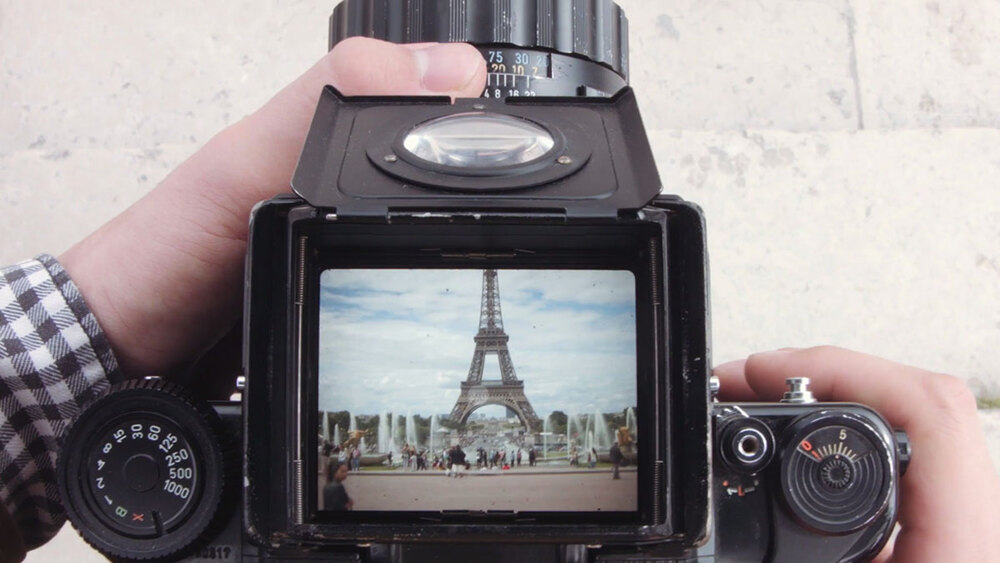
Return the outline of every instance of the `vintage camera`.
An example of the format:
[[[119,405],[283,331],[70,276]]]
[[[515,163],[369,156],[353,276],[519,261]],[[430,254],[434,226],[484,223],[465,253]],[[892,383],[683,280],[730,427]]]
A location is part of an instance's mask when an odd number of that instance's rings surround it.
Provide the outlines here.
[[[258,204],[253,213],[246,269],[242,400],[209,403],[155,377],[119,385],[84,411],[69,434],[57,469],[68,516],[86,540],[111,558],[122,560],[345,561],[853,561],[871,557],[884,545],[895,523],[901,475],[909,458],[906,439],[866,406],[813,402],[805,379],[791,381],[785,402],[770,404],[719,404],[710,374],[705,230],[700,208],[662,190],[633,92],[627,87],[627,20],[611,0],[348,0],[334,9],[330,42],[361,34],[403,42],[466,40],[479,46],[489,66],[489,84],[481,99],[394,97],[345,98],[330,87],[324,91],[288,195]]]

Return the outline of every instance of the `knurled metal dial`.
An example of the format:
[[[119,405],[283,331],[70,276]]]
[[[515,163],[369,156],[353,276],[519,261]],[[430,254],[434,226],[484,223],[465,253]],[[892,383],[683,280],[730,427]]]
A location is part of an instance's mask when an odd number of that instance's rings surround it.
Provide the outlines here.
[[[348,37],[363,36],[399,43],[442,42],[467,42],[478,46],[487,64],[488,78],[483,97],[504,98],[519,96],[610,96],[628,84],[628,22],[622,9],[611,0],[344,0],[335,9],[330,20],[330,48]]]
[[[238,484],[237,450],[234,442],[228,437],[218,416],[208,405],[194,400],[182,389],[172,384],[155,380],[133,380],[116,387],[83,410],[67,436],[57,470],[59,487],[70,520],[88,543],[109,557],[118,560],[151,560],[180,558],[195,547],[221,523],[232,506]]]

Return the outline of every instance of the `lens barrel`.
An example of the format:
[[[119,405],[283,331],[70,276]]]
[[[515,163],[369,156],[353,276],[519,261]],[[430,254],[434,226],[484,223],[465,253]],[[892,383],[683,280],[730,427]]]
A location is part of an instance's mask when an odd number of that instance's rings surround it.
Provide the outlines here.
[[[486,97],[504,97],[522,95],[602,96],[612,94],[628,83],[628,22],[623,10],[612,0],[344,0],[335,8],[330,20],[330,49],[347,37],[362,36],[400,43],[439,42],[469,42],[480,48],[487,60],[490,77]],[[488,47],[505,48],[490,56]]]

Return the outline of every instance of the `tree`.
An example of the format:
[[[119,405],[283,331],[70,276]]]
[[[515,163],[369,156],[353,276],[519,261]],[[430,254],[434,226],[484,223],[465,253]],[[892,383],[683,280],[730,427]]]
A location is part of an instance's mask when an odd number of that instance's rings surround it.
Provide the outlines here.
[[[568,416],[562,411],[556,410],[549,415],[550,427],[550,431],[556,434],[564,434],[567,432]]]
[[[453,419],[449,416],[443,416],[439,418],[439,423],[441,427],[451,429],[461,429],[462,425],[458,421]]]

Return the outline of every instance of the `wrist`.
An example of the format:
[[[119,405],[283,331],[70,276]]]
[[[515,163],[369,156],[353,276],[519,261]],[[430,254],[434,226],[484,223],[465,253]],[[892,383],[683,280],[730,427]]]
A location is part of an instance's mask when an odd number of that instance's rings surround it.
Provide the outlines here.
[[[196,358],[219,339],[238,318],[242,294],[241,285],[245,235],[241,239],[236,220],[210,221],[211,217],[223,215],[209,208],[214,204],[189,198],[169,180],[107,224],[61,255],[59,259],[80,290],[106,335],[125,375],[129,377],[171,374]]]

